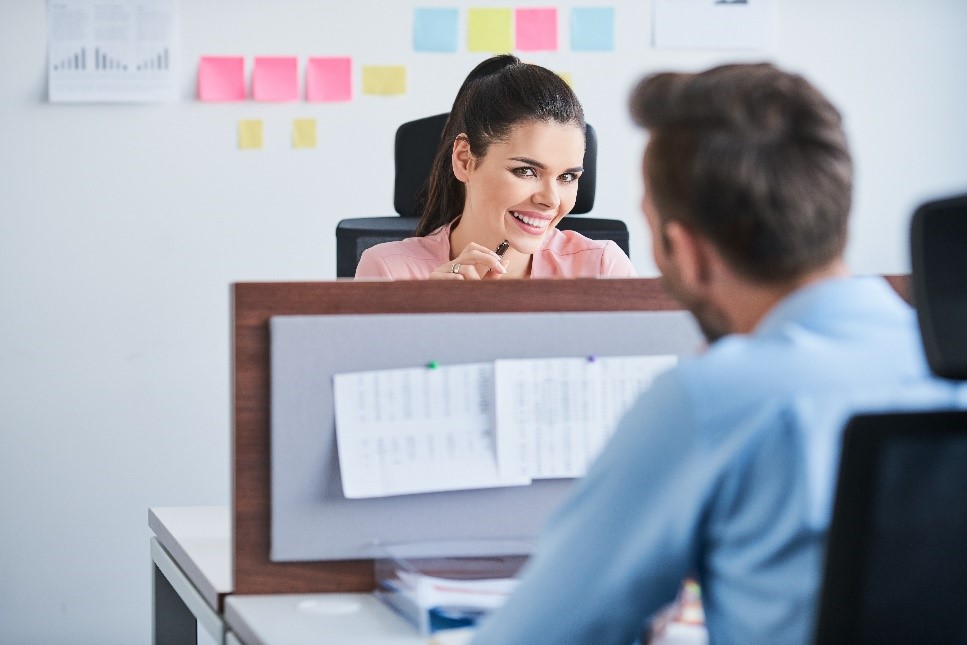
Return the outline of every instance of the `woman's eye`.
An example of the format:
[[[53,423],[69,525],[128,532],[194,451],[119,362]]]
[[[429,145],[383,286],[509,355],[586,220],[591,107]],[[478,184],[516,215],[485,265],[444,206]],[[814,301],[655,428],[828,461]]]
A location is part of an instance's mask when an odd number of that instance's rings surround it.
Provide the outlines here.
[[[517,175],[521,177],[536,177],[536,173],[534,169],[530,167],[522,167],[513,169],[513,172]]]
[[[559,180],[563,183],[571,183],[578,180],[580,175],[576,173],[565,173],[559,176]]]

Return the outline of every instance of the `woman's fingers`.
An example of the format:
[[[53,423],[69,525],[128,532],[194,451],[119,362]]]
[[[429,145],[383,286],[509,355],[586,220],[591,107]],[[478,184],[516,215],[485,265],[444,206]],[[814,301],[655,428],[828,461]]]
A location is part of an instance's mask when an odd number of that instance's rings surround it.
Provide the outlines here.
[[[428,276],[432,279],[440,279],[461,280],[468,279],[475,280],[480,279],[480,275],[475,266],[469,259],[459,257],[452,262],[438,267]]]
[[[457,257],[454,261],[466,265],[468,264],[473,266],[474,271],[469,271],[468,279],[479,279],[489,273],[494,277],[501,275],[507,271],[500,257],[493,250],[471,242]]]
[[[491,279],[497,278],[507,272],[502,258],[493,251],[476,243],[470,243],[452,262],[437,267],[429,276],[433,279],[448,279],[479,280],[483,278]]]
[[[458,262],[453,262],[453,263],[442,265],[429,274],[429,279],[458,280],[464,280],[463,269],[464,269],[462,264]]]
[[[501,258],[500,263],[502,271],[490,270],[484,274],[483,279],[499,279],[506,273],[507,267],[509,263],[509,259]]]

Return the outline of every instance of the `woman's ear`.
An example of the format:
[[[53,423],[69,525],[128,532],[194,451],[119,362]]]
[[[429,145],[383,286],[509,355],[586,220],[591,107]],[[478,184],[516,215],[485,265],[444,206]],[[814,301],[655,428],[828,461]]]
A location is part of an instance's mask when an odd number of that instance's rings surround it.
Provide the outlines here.
[[[470,148],[469,141],[466,135],[462,133],[455,138],[452,151],[452,167],[455,177],[461,182],[466,183],[469,179],[469,175],[474,163],[474,158]]]

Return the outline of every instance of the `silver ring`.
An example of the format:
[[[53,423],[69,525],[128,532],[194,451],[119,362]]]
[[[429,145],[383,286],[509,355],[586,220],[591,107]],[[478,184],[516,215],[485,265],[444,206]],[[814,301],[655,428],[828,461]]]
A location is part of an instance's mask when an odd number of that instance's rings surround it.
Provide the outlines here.
[[[459,263],[454,263],[451,268],[451,273],[455,274],[459,274],[461,266],[463,266]]]

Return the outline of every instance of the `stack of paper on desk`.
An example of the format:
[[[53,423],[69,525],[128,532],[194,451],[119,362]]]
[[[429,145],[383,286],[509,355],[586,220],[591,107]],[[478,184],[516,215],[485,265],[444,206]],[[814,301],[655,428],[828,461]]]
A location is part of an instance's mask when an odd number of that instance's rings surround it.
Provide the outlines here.
[[[391,557],[375,561],[377,596],[416,626],[422,633],[429,634],[440,630],[473,626],[485,615],[501,606],[517,585],[517,581],[514,577],[526,560],[526,555],[482,558],[435,558],[414,560]]]
[[[335,375],[334,382],[336,429],[343,489],[348,499],[450,490],[526,485],[534,479],[582,476],[612,433],[618,420],[658,374],[675,364],[676,356],[521,359],[430,368],[400,369]]]
[[[419,600],[421,606],[466,613],[489,610],[499,607],[517,584],[517,580],[512,578],[503,579],[457,580],[430,576],[414,573],[400,572],[399,579],[403,583],[401,588],[410,596]]]

